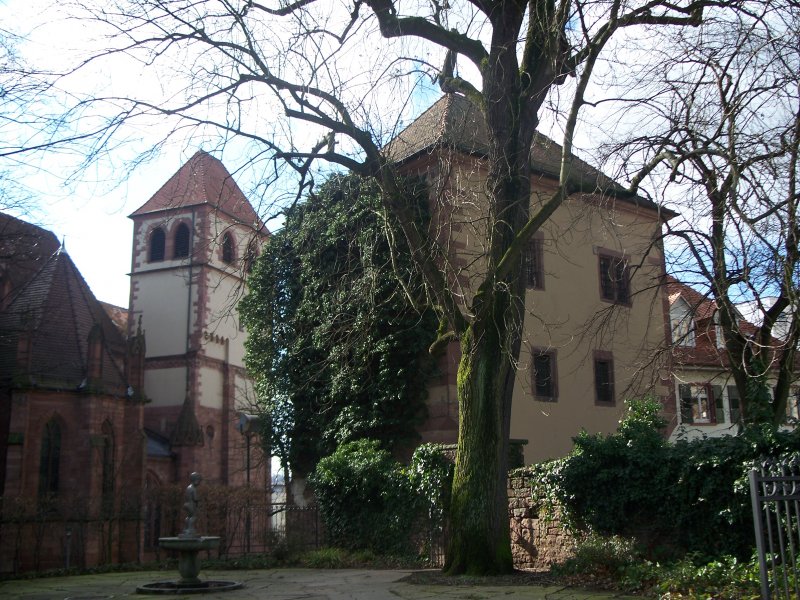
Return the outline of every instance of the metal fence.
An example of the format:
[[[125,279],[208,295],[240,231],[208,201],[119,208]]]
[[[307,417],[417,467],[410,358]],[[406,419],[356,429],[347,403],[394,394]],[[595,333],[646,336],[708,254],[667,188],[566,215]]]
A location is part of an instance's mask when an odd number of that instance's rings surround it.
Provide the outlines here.
[[[279,549],[304,550],[319,549],[323,544],[323,530],[317,506],[300,507],[283,503],[273,503],[249,507],[244,511],[244,515],[228,515],[226,530],[230,539],[225,554],[232,555],[244,555],[257,552],[274,552]]]
[[[798,560],[800,556],[800,458],[796,455],[778,460],[770,459],[758,464],[750,471],[749,476],[756,542],[758,554],[761,580],[761,596],[763,600],[770,600],[777,598],[800,599],[800,578],[798,574]]]

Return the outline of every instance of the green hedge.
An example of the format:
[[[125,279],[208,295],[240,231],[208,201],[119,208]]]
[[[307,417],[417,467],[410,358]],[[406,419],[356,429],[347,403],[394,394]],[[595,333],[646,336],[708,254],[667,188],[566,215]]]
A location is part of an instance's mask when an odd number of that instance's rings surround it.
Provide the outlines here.
[[[800,449],[800,437],[797,432],[777,431],[769,426],[747,429],[739,435],[668,443],[660,432],[664,424],[659,416],[660,404],[652,400],[638,400],[628,403],[628,412],[615,433],[610,435],[591,435],[584,432],[576,437],[574,451],[566,458],[535,470],[542,485],[553,488],[551,492],[563,505],[574,526],[602,535],[618,535],[635,539],[647,555],[653,558],[671,558],[689,553],[712,557],[728,555],[749,559],[754,543],[751,508],[746,476],[754,461],[765,456],[775,456]]]

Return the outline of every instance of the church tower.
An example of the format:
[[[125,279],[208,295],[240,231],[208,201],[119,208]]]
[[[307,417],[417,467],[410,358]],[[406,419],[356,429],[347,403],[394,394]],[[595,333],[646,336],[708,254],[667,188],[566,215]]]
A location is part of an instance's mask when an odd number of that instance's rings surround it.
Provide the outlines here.
[[[245,334],[236,307],[243,294],[246,276],[268,235],[266,228],[221,161],[200,150],[185,164],[140,208],[130,215],[134,223],[130,302],[130,326],[140,323],[147,340],[144,368],[144,392],[148,400],[144,419],[151,453],[151,474],[163,483],[184,482],[191,471],[199,471],[208,482],[229,485],[262,480],[266,468],[250,458],[250,443],[237,428],[239,412],[252,412],[253,388],[244,368]]]

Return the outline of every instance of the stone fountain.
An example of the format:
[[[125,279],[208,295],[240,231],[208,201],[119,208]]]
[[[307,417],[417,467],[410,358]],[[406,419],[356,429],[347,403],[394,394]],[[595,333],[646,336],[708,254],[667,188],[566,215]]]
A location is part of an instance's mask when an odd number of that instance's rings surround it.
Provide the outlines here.
[[[197,496],[197,487],[203,479],[198,472],[193,472],[190,477],[190,482],[186,489],[184,507],[186,511],[185,528],[177,537],[159,537],[159,546],[164,549],[177,551],[179,558],[178,570],[181,578],[176,581],[164,581],[149,583],[137,587],[137,592],[145,594],[196,594],[228,591],[241,588],[243,584],[239,582],[205,580],[199,580],[200,565],[199,552],[219,547],[220,536],[203,536],[198,534],[195,528],[198,501]]]

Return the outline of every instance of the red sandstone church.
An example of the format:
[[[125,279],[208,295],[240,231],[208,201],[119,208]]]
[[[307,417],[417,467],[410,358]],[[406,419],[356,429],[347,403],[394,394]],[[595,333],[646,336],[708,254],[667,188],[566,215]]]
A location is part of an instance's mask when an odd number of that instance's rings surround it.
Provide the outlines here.
[[[184,483],[192,470],[201,472],[207,485],[240,486],[247,482],[267,492],[268,462],[258,459],[256,445],[236,426],[254,397],[244,366],[244,334],[236,309],[250,265],[268,236],[265,226],[221,162],[199,151],[131,216],[134,226],[129,308],[106,306],[95,298],[77,268],[51,232],[0,213],[0,492],[3,514],[0,526],[0,572],[143,560],[154,549],[158,535],[169,535],[147,504],[148,492],[163,486]]]

